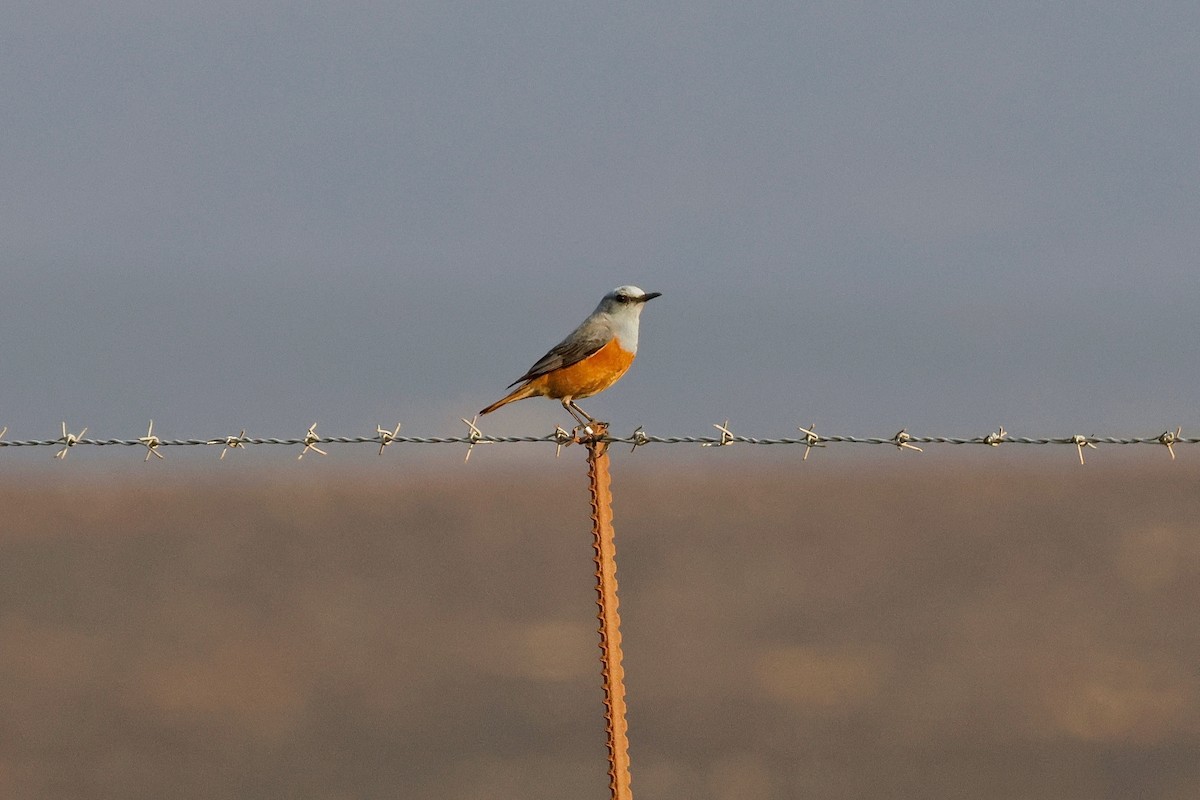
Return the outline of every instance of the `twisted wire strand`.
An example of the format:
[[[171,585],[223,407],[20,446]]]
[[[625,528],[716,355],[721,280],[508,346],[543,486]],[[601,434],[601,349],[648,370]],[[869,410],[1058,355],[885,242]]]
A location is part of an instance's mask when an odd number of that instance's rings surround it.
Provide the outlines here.
[[[721,430],[721,436],[664,436],[648,434],[640,429],[629,435],[605,435],[602,440],[615,444],[631,444],[636,448],[647,444],[725,446],[733,444],[760,445],[798,445],[816,447],[834,444],[856,444],[901,446],[917,444],[984,445],[995,447],[1001,445],[1130,445],[1153,444],[1170,446],[1200,443],[1200,438],[1183,436],[1178,432],[1167,431],[1161,435],[1136,437],[1100,436],[1023,437],[1008,434],[967,437],[910,435],[903,431],[891,437],[881,437],[826,434],[798,437],[755,437],[730,434],[725,427],[718,426]],[[571,440],[571,434],[559,428],[554,433],[538,436],[497,436],[479,433],[474,429],[466,436],[422,436],[400,435],[384,430],[374,435],[350,436],[317,435],[312,429],[307,436],[283,438],[241,435],[200,438],[158,438],[151,432],[141,438],[91,438],[69,434],[53,439],[0,439],[0,448],[43,447],[141,447],[150,449],[198,446],[239,447],[263,445],[290,446],[306,446],[330,444],[368,444],[377,446],[395,444],[429,445],[440,444],[453,445],[542,443],[560,445]]]

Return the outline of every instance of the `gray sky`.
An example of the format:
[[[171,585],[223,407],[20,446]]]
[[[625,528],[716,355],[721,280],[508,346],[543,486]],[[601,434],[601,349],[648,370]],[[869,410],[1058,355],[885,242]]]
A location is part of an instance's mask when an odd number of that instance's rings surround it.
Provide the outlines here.
[[[665,293],[645,311],[639,362],[617,388],[583,405],[624,432],[641,423],[654,434],[699,434],[727,416],[746,435],[789,435],[798,423],[853,434],[985,434],[1002,423],[1018,434],[1156,434],[1169,425],[1197,432],[1200,320],[1200,6],[1194,3],[817,3],[717,4],[113,2],[9,5],[0,23],[0,207],[0,422],[13,438],[50,438],[63,419],[98,436],[138,436],[151,416],[162,436],[299,435],[315,419],[325,434],[360,434],[400,420],[411,433],[451,433],[580,321],[610,287],[628,282]],[[531,399],[486,418],[489,433],[542,433],[567,418],[554,403]]]

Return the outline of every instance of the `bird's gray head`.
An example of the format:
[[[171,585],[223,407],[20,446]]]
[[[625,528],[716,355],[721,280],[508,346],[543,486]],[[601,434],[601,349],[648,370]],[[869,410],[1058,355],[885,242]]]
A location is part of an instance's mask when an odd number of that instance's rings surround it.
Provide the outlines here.
[[[596,310],[608,314],[631,314],[635,317],[639,315],[642,307],[649,300],[661,296],[661,292],[646,292],[637,286],[625,285],[616,288],[604,296]]]
[[[589,320],[600,324],[618,340],[622,348],[627,352],[633,354],[637,353],[639,320],[642,309],[647,301],[659,296],[659,292],[645,292],[638,287],[630,285],[618,287],[605,295]]]

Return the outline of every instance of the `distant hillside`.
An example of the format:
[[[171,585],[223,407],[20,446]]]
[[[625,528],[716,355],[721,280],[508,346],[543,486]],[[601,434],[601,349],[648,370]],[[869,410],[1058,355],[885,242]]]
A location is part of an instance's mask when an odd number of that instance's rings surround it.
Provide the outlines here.
[[[593,569],[582,470],[564,460],[523,474],[480,463],[434,480],[408,466],[387,480],[326,481],[278,476],[240,485],[203,479],[191,487],[153,477],[106,482],[11,483],[0,494],[0,796],[15,798],[607,798],[595,628]],[[673,472],[620,462],[616,478],[616,521],[635,796],[660,800],[766,800],[770,798],[943,798],[1081,800],[1195,797],[1200,767],[1200,471],[1164,459],[1152,468],[1090,469],[1070,463],[1031,470],[912,466],[758,470],[734,462]]]

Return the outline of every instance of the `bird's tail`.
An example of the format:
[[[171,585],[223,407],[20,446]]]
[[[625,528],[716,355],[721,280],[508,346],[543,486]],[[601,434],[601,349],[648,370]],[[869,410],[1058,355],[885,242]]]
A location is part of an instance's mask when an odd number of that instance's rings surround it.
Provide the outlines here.
[[[488,406],[479,412],[481,416],[492,412],[509,403],[535,395],[537,392],[527,383],[514,390],[504,397],[496,402]]]

